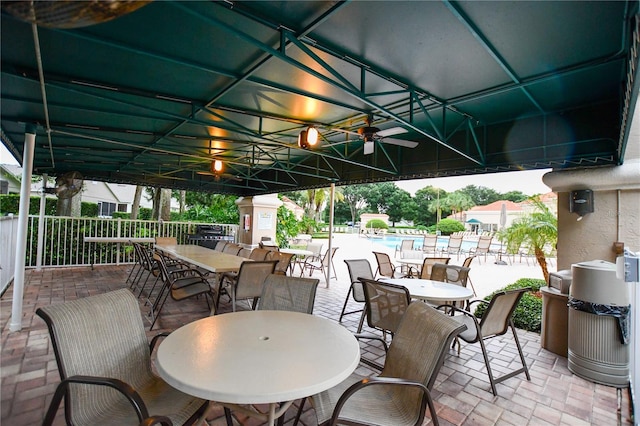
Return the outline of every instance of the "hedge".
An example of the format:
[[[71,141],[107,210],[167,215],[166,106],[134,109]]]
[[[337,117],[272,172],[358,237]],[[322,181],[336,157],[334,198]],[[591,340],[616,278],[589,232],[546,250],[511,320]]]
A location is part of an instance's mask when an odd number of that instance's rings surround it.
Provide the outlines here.
[[[538,333],[541,333],[542,311],[542,300],[540,292],[540,287],[547,286],[544,279],[522,278],[484,298],[488,302],[493,296],[497,292],[527,287],[531,287],[532,290],[524,294],[514,312],[513,319],[515,327],[521,329]],[[486,305],[479,304],[474,313],[477,317],[481,317],[484,312]]]

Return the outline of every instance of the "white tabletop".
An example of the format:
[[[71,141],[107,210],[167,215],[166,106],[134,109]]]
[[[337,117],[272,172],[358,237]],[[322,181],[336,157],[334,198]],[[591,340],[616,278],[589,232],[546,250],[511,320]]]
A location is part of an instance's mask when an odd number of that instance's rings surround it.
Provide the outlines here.
[[[204,247],[196,245],[158,245],[157,243],[156,248],[179,259],[214,273],[229,272],[238,271],[243,261],[249,261],[249,259],[234,255],[217,251]]]
[[[359,345],[353,334],[336,322],[313,315],[284,311],[243,311],[204,318],[186,325],[173,332],[160,344],[157,355],[157,367],[159,375],[172,386],[191,395],[220,403],[256,404],[288,401],[312,395],[330,388],[347,378],[359,364],[360,352]]]
[[[398,258],[395,260],[399,263],[411,265],[422,266],[424,262],[424,258]]]
[[[419,299],[447,302],[450,301],[463,301],[473,298],[473,290],[454,284],[431,280],[410,278],[403,278],[391,279],[383,278],[382,281],[406,287],[409,291],[411,297]]]
[[[309,256],[313,255],[313,252],[308,250],[303,249],[287,248],[284,248],[280,249],[280,252],[291,254],[293,254],[297,256]]]

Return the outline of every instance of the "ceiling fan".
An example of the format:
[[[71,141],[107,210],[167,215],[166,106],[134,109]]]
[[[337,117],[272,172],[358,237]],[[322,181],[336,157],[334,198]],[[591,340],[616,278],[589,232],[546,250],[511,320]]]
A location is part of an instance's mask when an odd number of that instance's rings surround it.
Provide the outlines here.
[[[71,198],[80,192],[83,186],[83,177],[78,171],[71,171],[57,178],[55,187],[50,188],[46,187],[46,183],[45,181],[44,193],[55,194],[58,198],[67,199]]]
[[[351,134],[356,134],[359,136],[358,140],[364,140],[364,145],[363,150],[365,155],[373,154],[375,142],[383,143],[411,148],[415,148],[419,142],[400,139],[390,138],[388,137],[391,136],[408,132],[407,130],[401,127],[395,127],[383,130],[376,127],[372,126],[373,119],[373,115],[368,115],[365,121],[365,126],[359,128],[357,132],[347,131],[343,129],[334,129]]]
[[[215,160],[210,163],[210,171],[198,171],[197,173],[201,175],[206,175],[213,176],[216,182],[220,181],[221,178],[230,180],[239,181],[244,180],[240,177],[229,173],[223,173],[223,165],[221,160]]]

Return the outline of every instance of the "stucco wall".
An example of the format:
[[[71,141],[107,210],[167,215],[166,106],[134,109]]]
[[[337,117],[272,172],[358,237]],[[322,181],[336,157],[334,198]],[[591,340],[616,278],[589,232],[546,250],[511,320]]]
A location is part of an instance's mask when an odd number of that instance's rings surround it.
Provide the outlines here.
[[[626,247],[634,251],[640,250],[640,190],[594,190],[594,213],[585,215],[582,220],[577,221],[578,215],[569,212],[569,192],[559,192],[558,197],[558,227],[559,231],[558,246],[558,269],[570,269],[572,264],[584,261],[599,259],[615,262],[616,255],[613,246],[614,242],[623,242]]]

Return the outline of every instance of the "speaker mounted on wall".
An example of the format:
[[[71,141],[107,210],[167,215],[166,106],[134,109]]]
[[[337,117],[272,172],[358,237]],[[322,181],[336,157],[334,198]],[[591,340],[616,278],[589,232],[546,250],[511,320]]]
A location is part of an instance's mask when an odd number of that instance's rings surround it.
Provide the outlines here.
[[[581,220],[584,215],[594,212],[594,202],[593,191],[588,189],[580,190],[571,191],[570,195],[569,206],[569,210],[571,213],[575,213],[579,216],[578,220]]]

